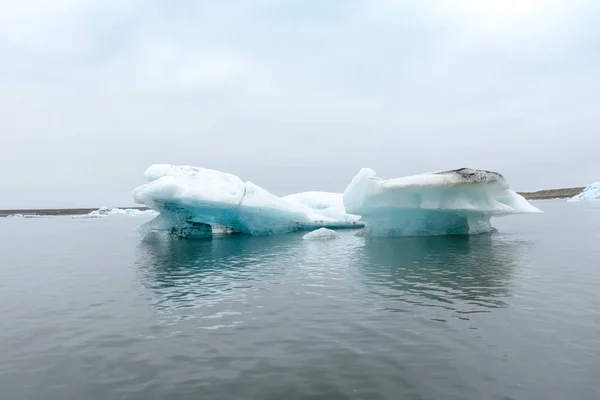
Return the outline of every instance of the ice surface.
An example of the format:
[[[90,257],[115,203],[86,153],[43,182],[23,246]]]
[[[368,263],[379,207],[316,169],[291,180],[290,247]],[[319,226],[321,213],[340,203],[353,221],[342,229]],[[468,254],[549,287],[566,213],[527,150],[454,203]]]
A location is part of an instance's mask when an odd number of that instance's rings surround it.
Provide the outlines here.
[[[226,227],[238,232],[255,235],[266,235],[313,229],[321,227],[350,228],[363,227],[357,222],[358,217],[346,215],[338,196],[333,203],[331,197],[314,191],[312,195],[300,194],[281,198],[250,182],[244,182],[237,176],[219,171],[199,167],[164,165],[152,165],[143,175],[148,182],[133,191],[134,200],[160,212],[160,223],[151,229],[161,229],[173,232],[178,231],[177,236],[183,236],[189,225],[202,224]]]
[[[357,222],[360,218],[360,216],[349,214],[347,214],[343,203],[343,193],[322,192],[316,191],[309,192],[304,192],[282,197],[283,200],[298,206],[307,207],[317,212],[322,215],[339,221],[343,221],[349,223]]]
[[[456,170],[429,173],[387,180],[378,178],[373,170],[366,168],[360,170],[342,196],[346,212],[362,216],[360,221],[365,223],[365,234],[376,236],[471,234],[487,232],[493,230],[490,221],[491,217],[513,214],[542,212],[521,196],[509,189],[509,185],[501,175],[494,172],[464,168]]]
[[[320,228],[318,229],[313,231],[303,236],[303,239],[308,240],[326,240],[339,238],[339,234],[336,232],[332,230],[325,228]]]
[[[583,192],[567,200],[571,202],[583,200],[600,200],[600,181],[591,184],[586,187]]]

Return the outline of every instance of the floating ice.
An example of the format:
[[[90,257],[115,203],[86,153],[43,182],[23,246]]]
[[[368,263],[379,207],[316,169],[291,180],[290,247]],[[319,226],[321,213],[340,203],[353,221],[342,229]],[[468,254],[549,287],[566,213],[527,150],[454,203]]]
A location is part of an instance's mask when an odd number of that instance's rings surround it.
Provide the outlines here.
[[[600,200],[600,182],[596,182],[589,185],[579,194],[575,196],[567,201],[571,202],[583,200]]]
[[[462,169],[424,174],[388,180],[377,178],[371,169],[361,169],[343,194],[324,192],[305,192],[279,198],[251,182],[244,182],[235,175],[205,168],[156,164],[150,167],[144,175],[148,182],[133,191],[134,200],[159,212],[159,216],[145,226],[145,230],[166,232],[181,237],[212,235],[217,230],[256,235],[266,235],[322,228],[337,229],[366,227],[364,234],[379,236],[469,234],[491,231],[490,217],[511,214],[542,212],[510,189],[501,174],[482,170]]]
[[[159,214],[156,211],[151,209],[149,210],[129,209],[111,208],[104,206],[98,209],[87,214],[81,215],[73,216],[73,218],[81,218],[85,219],[90,218],[102,218],[111,215],[116,215],[139,216],[155,216]]]
[[[363,227],[357,221],[358,217],[346,214],[340,201],[340,194],[334,202],[331,195],[315,192],[294,195],[283,198],[278,197],[251,182],[244,182],[237,176],[219,171],[197,167],[165,165],[158,164],[150,167],[144,174],[147,183],[135,189],[133,193],[134,200],[160,212],[160,224],[156,224],[153,230],[165,230],[182,237],[190,226],[196,224],[226,227],[234,231],[254,235],[266,235],[313,229],[322,227],[337,228],[350,228]]]
[[[108,215],[124,215],[137,217],[138,216],[157,216],[158,214],[156,211],[151,209],[149,210],[130,209],[128,208],[124,209],[116,208],[112,208],[108,213]]]
[[[313,231],[303,236],[303,239],[308,240],[327,240],[339,238],[339,234],[336,232],[332,230],[325,228],[320,228],[318,229]]]
[[[464,168],[456,170],[437,172],[386,180],[377,177],[373,170],[365,168],[360,170],[342,196],[347,213],[361,215],[361,222],[365,223],[365,234],[375,236],[384,236],[468,234],[482,233],[493,230],[490,221],[491,217],[513,214],[542,212],[524,198],[509,189],[509,185],[499,173]]]

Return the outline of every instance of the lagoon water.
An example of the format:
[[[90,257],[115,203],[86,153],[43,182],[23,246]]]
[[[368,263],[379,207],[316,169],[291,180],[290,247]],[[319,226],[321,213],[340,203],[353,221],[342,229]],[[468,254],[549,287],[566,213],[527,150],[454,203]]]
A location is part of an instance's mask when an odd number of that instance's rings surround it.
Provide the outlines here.
[[[308,242],[299,233],[272,237],[229,237],[193,241],[171,240],[142,241],[134,229],[147,217],[112,216],[100,219],[76,219],[65,217],[0,219],[0,399],[146,399],[525,399],[600,399],[600,203],[535,202],[546,214],[493,220],[498,233],[466,237],[392,238],[365,238],[343,231],[340,239]]]

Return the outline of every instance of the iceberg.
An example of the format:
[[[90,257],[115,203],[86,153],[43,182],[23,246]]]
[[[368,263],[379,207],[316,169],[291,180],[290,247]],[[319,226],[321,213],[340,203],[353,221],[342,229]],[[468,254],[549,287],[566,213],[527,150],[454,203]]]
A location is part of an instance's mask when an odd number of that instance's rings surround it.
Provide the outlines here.
[[[570,202],[574,202],[584,200],[600,200],[600,181],[591,184],[586,187],[581,193],[573,197],[568,200]]]
[[[303,236],[303,239],[308,240],[327,240],[339,238],[339,234],[333,230],[332,230],[325,228],[320,228],[318,229],[313,231]]]
[[[157,221],[152,220],[146,228],[155,231],[166,231],[179,237],[187,237],[190,229],[199,226],[224,227],[229,231],[259,236],[322,228],[360,228],[364,225],[358,221],[359,217],[345,213],[341,194],[333,195],[329,193],[313,192],[302,193],[281,198],[251,182],[244,182],[236,175],[206,168],[160,164],[156,164],[149,167],[143,175],[147,183],[133,190],[133,198],[137,203],[146,205],[160,213]]]
[[[163,232],[179,237],[209,237],[217,232],[249,234],[259,236],[301,231],[313,231],[306,238],[318,237],[326,232],[330,235],[333,229],[350,229],[363,228],[364,235],[383,236],[468,234],[493,231],[490,221],[492,217],[513,214],[542,212],[512,190],[502,176],[494,172],[464,168],[386,180],[377,177],[372,169],[362,168],[343,193],[319,192],[305,192],[279,197],[249,181],[244,182],[237,175],[206,168],[157,164],[149,167],[144,174],[146,183],[133,190],[133,197],[136,202],[147,206],[160,214],[143,226],[142,231]]]
[[[483,233],[492,231],[491,218],[504,215],[543,212],[530,204],[525,198],[511,190],[503,176],[495,172],[465,168],[423,174],[386,180],[378,177],[374,171],[364,167],[359,171],[343,194],[343,203],[347,212],[361,216],[361,220],[365,225],[364,234],[372,236],[421,236]]]

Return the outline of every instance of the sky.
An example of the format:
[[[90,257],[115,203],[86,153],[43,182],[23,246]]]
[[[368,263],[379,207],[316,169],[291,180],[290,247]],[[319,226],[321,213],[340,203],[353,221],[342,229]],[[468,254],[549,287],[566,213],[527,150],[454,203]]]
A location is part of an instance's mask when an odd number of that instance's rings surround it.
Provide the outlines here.
[[[426,0],[412,1],[390,0],[183,0],[170,2],[157,0],[0,0],[0,208],[131,206],[131,190],[143,183],[142,174],[150,164],[165,163],[200,166],[233,173],[278,195],[310,190],[342,191],[361,167],[369,167],[385,178],[463,167],[500,171],[516,191],[586,185],[600,178],[600,2],[593,0]]]

